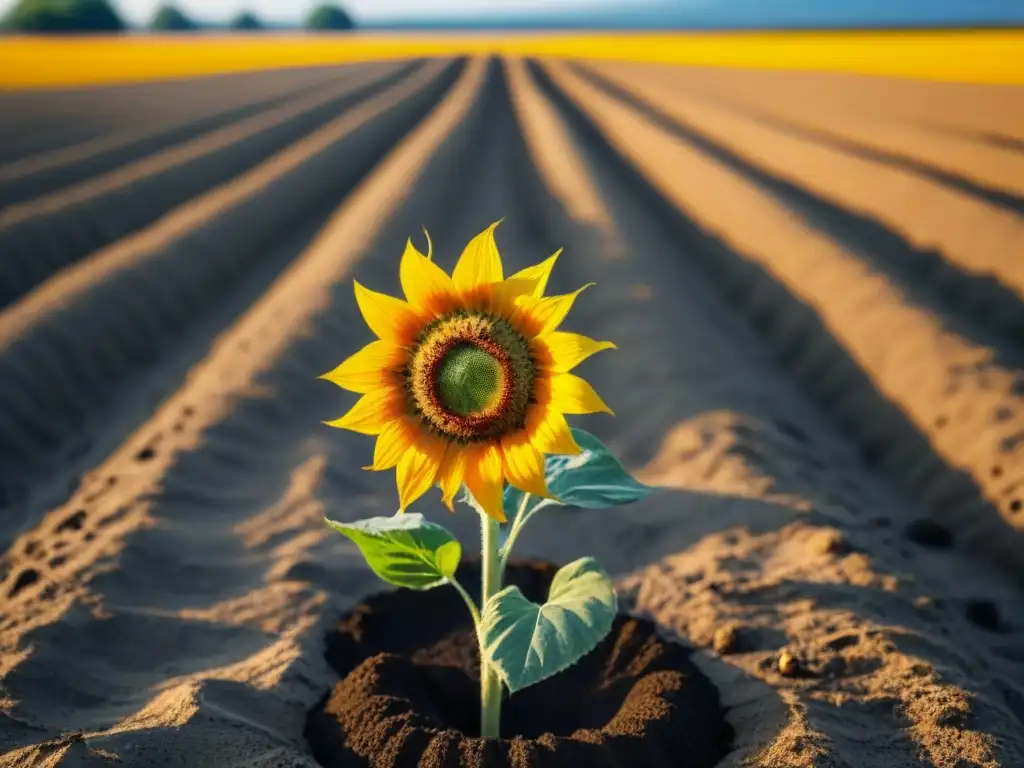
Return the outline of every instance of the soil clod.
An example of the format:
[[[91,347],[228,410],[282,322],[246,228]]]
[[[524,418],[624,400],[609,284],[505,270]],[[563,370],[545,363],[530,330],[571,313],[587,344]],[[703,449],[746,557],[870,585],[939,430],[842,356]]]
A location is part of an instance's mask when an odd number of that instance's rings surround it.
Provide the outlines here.
[[[731,625],[720,627],[715,631],[713,638],[713,647],[716,652],[722,655],[730,654],[739,652],[743,650],[743,637],[741,631],[738,627]]]
[[[795,678],[813,677],[814,675],[797,655],[788,650],[783,650],[779,655],[777,661],[777,666],[779,673],[786,677]]]

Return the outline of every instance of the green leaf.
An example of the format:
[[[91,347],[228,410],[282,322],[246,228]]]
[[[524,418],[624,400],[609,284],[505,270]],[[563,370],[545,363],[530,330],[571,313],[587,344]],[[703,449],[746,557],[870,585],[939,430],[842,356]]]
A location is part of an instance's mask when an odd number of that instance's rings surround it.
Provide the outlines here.
[[[528,516],[541,508],[555,503],[593,509],[624,505],[643,499],[656,489],[641,483],[631,476],[604,444],[594,435],[579,429],[571,429],[572,434],[582,451],[579,455],[549,455],[545,457],[545,474],[548,487],[559,502],[531,498],[527,511]],[[509,520],[513,519],[522,501],[524,492],[509,485],[504,492],[504,509]]]
[[[508,586],[487,600],[479,630],[485,656],[494,667],[510,691],[515,692],[564,670],[595,648],[610,630],[617,610],[617,598],[611,579],[593,558],[585,557],[560,568],[552,582],[547,603],[541,606],[528,600],[516,586]]]
[[[461,557],[461,543],[446,529],[440,525],[426,521],[420,513],[407,513],[386,517],[376,517],[349,523],[342,523],[325,518],[327,525],[354,542],[375,574],[385,581],[395,586],[423,590],[444,584],[453,578]]]

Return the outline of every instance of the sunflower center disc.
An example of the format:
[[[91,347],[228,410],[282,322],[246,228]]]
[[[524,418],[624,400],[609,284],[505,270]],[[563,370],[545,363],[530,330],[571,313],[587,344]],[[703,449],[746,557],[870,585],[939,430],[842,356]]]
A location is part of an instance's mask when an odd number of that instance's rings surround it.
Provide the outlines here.
[[[498,394],[501,378],[501,369],[499,361],[486,352],[471,344],[459,344],[450,350],[440,363],[437,370],[437,384],[439,398],[447,409],[461,416],[469,416],[484,410]]]

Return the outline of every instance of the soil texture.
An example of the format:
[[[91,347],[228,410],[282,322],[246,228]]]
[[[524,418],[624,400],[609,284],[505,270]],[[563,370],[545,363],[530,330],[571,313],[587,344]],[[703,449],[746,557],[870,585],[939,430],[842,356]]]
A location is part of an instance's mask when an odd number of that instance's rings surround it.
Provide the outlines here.
[[[452,589],[443,587],[425,592],[403,590],[375,595],[357,606],[328,639],[328,660],[343,679],[308,719],[306,735],[317,759],[328,768],[375,766],[438,768],[509,766],[518,768],[577,765],[712,768],[727,748],[729,729],[721,714],[717,690],[690,660],[691,650],[660,636],[651,621],[619,615],[606,639],[578,663],[559,674],[503,699],[502,739],[479,739],[479,654],[468,610]],[[547,563],[510,563],[505,584],[516,584],[532,601],[543,602],[557,568]],[[479,563],[462,563],[457,577],[463,585],[479,584]]]

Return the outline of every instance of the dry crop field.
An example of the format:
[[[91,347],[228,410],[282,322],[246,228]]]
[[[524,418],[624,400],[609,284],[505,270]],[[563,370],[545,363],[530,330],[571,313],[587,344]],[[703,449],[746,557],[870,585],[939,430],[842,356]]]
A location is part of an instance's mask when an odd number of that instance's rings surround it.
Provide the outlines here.
[[[771,70],[753,54],[683,62],[698,53],[649,53],[676,64],[588,59],[582,51],[535,49],[493,56],[386,50],[343,64],[332,51],[295,69],[178,59],[191,78],[174,78],[156,53],[144,83],[108,84],[121,64],[72,57],[21,82],[6,66],[0,102],[0,591],[0,766],[316,766],[305,722],[339,678],[324,657],[325,637],[354,602],[382,588],[351,544],[321,522],[391,514],[397,506],[393,474],[362,472],[373,451],[368,437],[324,428],[354,401],[318,377],[371,339],[353,300],[352,281],[399,296],[397,264],[407,238],[429,228],[438,262],[449,271],[466,241],[493,221],[509,274],[564,247],[549,293],[597,283],[577,300],[568,327],[619,345],[582,366],[616,415],[579,418],[645,481],[666,487],[641,503],[612,510],[549,509],[525,530],[517,554],[561,562],[592,554],[616,577],[624,609],[651,617],[694,649],[692,659],[716,687],[732,736],[719,765],[897,767],[1024,766],[1024,90],[1017,75],[980,55],[960,59],[959,78],[915,61],[887,61],[890,78],[841,55],[822,71]],[[476,520],[444,511],[435,492],[416,506],[471,541]]]

